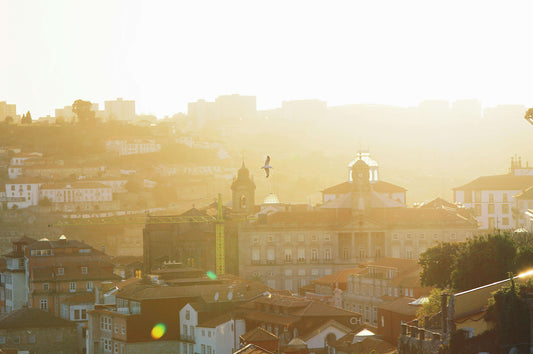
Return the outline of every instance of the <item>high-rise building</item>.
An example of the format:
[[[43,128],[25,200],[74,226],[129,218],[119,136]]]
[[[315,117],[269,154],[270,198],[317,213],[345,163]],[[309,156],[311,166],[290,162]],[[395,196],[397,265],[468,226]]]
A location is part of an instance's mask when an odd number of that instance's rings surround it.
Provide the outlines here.
[[[133,122],[135,119],[135,101],[131,100],[123,100],[122,98],[118,98],[114,101],[105,101],[105,115],[107,120],[114,120],[128,122]]]
[[[256,96],[242,96],[238,94],[234,94],[232,95],[222,95],[216,98],[215,102],[221,119],[246,119],[255,118],[257,112],[256,105]]]
[[[17,118],[16,111],[16,105],[14,104],[7,104],[7,102],[3,101],[1,102],[0,103],[0,122],[2,122],[8,117],[15,119]]]

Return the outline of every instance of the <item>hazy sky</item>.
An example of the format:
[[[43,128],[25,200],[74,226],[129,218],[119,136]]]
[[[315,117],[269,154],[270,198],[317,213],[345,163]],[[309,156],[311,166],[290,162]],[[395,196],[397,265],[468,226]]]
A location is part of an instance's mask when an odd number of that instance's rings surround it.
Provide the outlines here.
[[[186,111],[187,103],[202,98],[213,100],[217,95],[237,93],[257,96],[258,109],[279,107],[282,100],[313,98],[325,99],[331,105],[354,103],[378,103],[411,106],[425,99],[447,99],[478,98],[486,105],[517,103],[533,107],[532,1],[323,1],[144,1],[0,0],[0,100],[16,104],[19,113],[31,110],[34,117],[54,113],[54,108],[65,106],[80,98],[103,104],[104,100],[120,97],[137,100],[137,113],[153,113],[160,117]]]

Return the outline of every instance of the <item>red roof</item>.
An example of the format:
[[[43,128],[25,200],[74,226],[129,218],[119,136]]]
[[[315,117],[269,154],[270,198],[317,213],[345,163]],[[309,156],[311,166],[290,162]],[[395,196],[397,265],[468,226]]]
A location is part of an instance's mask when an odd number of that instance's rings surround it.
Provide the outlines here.
[[[367,269],[363,267],[361,268],[355,268],[345,269],[323,277],[315,280],[314,279],[313,283],[318,284],[328,285],[341,284],[346,284],[348,275],[357,274],[364,272]],[[342,285],[338,287],[343,288]]]

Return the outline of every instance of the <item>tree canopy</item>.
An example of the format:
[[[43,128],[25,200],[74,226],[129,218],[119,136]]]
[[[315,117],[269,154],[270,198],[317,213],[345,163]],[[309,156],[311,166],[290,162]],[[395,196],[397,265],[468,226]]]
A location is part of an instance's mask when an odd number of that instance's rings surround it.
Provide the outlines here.
[[[533,108],[529,108],[526,112],[524,117],[529,123],[533,124]]]
[[[95,113],[92,109],[92,104],[90,101],[86,101],[79,99],[73,102],[72,109],[73,113],[77,114],[77,119],[79,124],[91,124],[95,122]]]
[[[422,267],[420,277],[422,285],[440,288],[448,288],[458,292],[488,284],[507,278],[509,273],[516,273],[527,269],[533,265],[532,255],[533,249],[526,247],[520,247],[510,234],[499,232],[475,238],[463,243],[441,243],[428,249],[420,255],[419,263]]]
[[[451,287],[451,274],[454,268],[455,263],[455,259],[460,247],[458,243],[439,243],[439,244],[428,249],[420,255],[418,262],[421,265],[422,269],[420,276],[422,286],[432,286],[443,289]]]

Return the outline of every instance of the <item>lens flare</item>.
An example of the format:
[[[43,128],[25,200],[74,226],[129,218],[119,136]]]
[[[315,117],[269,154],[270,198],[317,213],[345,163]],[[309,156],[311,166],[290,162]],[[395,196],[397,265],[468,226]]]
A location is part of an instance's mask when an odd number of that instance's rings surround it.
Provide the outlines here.
[[[208,275],[206,276],[212,280],[215,280],[217,277],[215,273],[211,271],[209,271],[206,274]]]
[[[151,334],[152,338],[157,340],[161,338],[165,333],[166,332],[166,328],[165,324],[161,323],[159,323],[155,325],[151,331]]]

